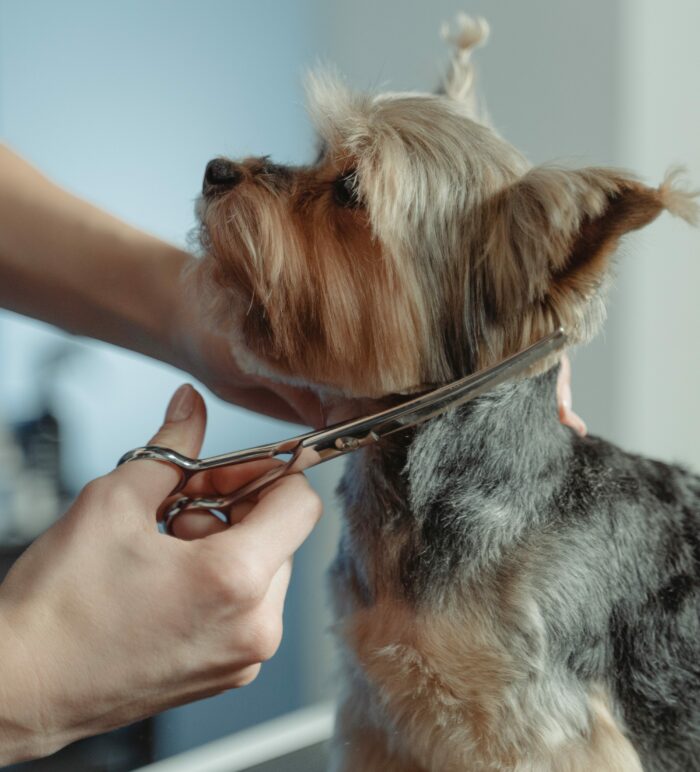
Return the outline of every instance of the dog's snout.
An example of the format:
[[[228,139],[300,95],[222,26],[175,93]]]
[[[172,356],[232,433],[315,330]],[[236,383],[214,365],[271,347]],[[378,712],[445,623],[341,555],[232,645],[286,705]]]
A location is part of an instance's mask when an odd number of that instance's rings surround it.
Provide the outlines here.
[[[243,178],[243,174],[235,163],[224,158],[215,158],[208,163],[205,170],[203,185],[203,190],[205,193],[217,188],[230,188],[240,183]]]

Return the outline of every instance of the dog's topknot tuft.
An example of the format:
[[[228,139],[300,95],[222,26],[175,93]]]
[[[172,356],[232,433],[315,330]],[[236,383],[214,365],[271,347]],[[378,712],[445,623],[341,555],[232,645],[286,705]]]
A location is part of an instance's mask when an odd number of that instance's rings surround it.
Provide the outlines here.
[[[690,224],[696,226],[700,225],[700,205],[697,200],[700,195],[700,190],[688,190],[685,186],[685,175],[686,171],[684,167],[677,166],[669,169],[662,183],[659,187],[659,193],[664,207],[673,215],[681,218]]]
[[[472,17],[463,12],[458,14],[454,30],[447,22],[443,26],[441,32],[443,39],[453,46],[454,50],[451,67],[444,86],[446,94],[453,99],[464,102],[474,101],[474,70],[471,60],[471,56],[474,50],[480,46],[485,44],[490,34],[490,28],[488,22],[480,17]]]
[[[457,16],[456,23],[456,29],[453,31],[449,23],[444,23],[441,31],[442,37],[456,48],[458,56],[468,55],[471,50],[487,42],[490,32],[490,27],[487,21],[481,17],[472,17],[461,11]]]

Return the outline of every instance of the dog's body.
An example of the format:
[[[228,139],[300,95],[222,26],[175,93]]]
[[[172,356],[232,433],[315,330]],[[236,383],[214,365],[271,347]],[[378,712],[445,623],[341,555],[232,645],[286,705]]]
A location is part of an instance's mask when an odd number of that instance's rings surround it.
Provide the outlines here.
[[[342,487],[347,515],[339,554],[332,572],[338,634],[343,645],[347,689],[340,708],[333,769],[345,772],[492,771],[700,770],[700,479],[674,467],[634,457],[596,438],[580,438],[556,420],[554,361],[548,361],[539,375],[512,383],[381,447],[360,451],[351,459]],[[325,143],[317,164],[293,170],[253,158],[238,164],[220,158],[208,165],[199,212],[205,257],[198,268],[216,325],[233,335],[235,355],[246,370],[312,386],[344,408],[455,378],[495,362],[563,323],[573,342],[584,342],[601,327],[610,258],[621,236],[652,221],[664,208],[691,221],[696,213],[691,194],[677,189],[672,176],[656,190],[617,170],[534,168],[492,130],[477,111],[470,52],[487,34],[486,24],[461,17],[453,68],[443,96],[390,94],[371,97],[351,93],[336,79],[322,76],[312,83],[312,111]]]
[[[332,573],[340,638],[345,642],[349,689],[340,711],[337,770],[636,770],[691,770],[699,768],[700,730],[700,479],[677,468],[632,456],[597,438],[581,438],[557,421],[554,371],[537,378],[503,386],[476,402],[437,419],[397,446],[354,458],[342,486],[347,516],[339,554]]]

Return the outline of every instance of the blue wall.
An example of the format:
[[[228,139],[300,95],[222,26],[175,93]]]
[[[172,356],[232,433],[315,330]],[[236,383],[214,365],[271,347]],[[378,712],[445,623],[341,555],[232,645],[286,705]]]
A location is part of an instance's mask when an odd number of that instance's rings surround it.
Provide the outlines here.
[[[182,245],[193,222],[192,205],[199,188],[205,162],[216,154],[268,153],[283,161],[304,161],[312,154],[313,140],[304,112],[300,75],[313,61],[314,18],[310,2],[275,0],[185,2],[181,0],[98,2],[91,0],[0,0],[0,129],[3,139],[57,182],[132,223]],[[103,344],[69,341],[77,353],[48,386],[65,429],[66,475],[76,488],[110,468],[125,449],[143,443],[157,426],[170,393],[186,376],[169,368]],[[299,619],[304,594],[297,581],[291,588],[287,610],[285,640],[279,655],[265,667],[259,680],[247,689],[167,713],[159,722],[158,754],[165,756],[297,707],[304,700],[303,633]],[[43,325],[0,313],[0,413],[10,418],[27,417],[35,409],[41,385],[37,367],[43,356],[65,338]],[[209,397],[210,425],[205,451],[213,453],[283,436],[293,428],[228,407]],[[303,550],[297,562],[309,561]]]

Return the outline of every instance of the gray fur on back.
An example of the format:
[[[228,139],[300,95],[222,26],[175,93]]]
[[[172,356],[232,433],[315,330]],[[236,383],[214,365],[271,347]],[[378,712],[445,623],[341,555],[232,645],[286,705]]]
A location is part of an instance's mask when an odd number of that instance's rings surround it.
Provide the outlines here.
[[[498,581],[500,567],[527,554],[535,601],[546,627],[547,657],[553,671],[563,671],[580,684],[603,683],[621,706],[623,721],[646,770],[700,770],[700,478],[676,467],[632,455],[596,437],[580,438],[558,422],[555,393],[556,369],[541,376],[504,385],[476,401],[433,420],[380,450],[354,459],[340,488],[348,510],[345,530],[334,572],[336,580],[351,584],[360,602],[371,606],[379,579],[368,558],[383,543],[399,544],[395,555],[386,553],[385,568],[403,598],[412,604],[448,608],[458,588]]]

